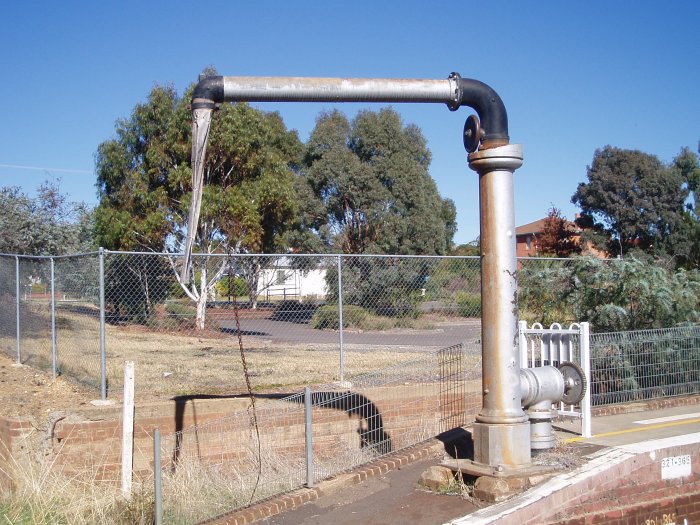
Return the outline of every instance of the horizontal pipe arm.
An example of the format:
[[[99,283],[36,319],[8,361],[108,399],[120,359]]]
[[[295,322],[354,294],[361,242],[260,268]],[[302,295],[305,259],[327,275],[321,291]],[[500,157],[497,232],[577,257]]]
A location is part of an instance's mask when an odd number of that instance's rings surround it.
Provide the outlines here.
[[[455,88],[453,80],[381,79],[319,78],[287,77],[223,77],[224,101],[240,101],[263,102],[267,101],[286,102],[294,101],[303,102],[371,102],[424,103],[452,103],[455,99]]]
[[[246,101],[251,102],[366,102],[403,103],[445,103],[453,111],[462,106],[470,106],[478,112],[483,132],[482,147],[490,147],[508,144],[508,125],[506,112],[503,102],[493,89],[479,81],[462,78],[454,72],[446,79],[437,80],[417,79],[363,79],[341,78],[271,77],[254,77],[212,76],[202,78],[195,88],[192,100],[192,108],[213,108],[217,103]]]

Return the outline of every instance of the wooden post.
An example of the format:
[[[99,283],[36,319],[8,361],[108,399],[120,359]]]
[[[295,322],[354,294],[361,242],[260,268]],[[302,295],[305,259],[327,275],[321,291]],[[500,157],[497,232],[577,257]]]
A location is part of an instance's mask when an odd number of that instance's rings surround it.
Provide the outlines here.
[[[124,367],[124,389],[123,412],[122,447],[122,470],[121,474],[122,490],[122,494],[127,500],[131,498],[132,484],[133,456],[134,411],[134,361],[126,361]]]

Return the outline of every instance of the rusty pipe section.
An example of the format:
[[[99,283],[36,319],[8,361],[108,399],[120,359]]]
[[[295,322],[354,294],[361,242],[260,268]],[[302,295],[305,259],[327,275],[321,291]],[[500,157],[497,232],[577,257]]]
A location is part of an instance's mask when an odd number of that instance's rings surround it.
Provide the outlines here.
[[[462,106],[473,107],[479,116],[483,133],[481,144],[482,149],[509,144],[507,114],[502,100],[494,90],[482,82],[471,79],[463,79],[458,73],[453,73],[446,79],[439,80],[419,79],[373,79],[282,77],[248,77],[214,76],[201,78],[193,93],[192,108],[214,108],[217,103],[228,102],[334,102],[423,103],[444,103],[453,111]]]

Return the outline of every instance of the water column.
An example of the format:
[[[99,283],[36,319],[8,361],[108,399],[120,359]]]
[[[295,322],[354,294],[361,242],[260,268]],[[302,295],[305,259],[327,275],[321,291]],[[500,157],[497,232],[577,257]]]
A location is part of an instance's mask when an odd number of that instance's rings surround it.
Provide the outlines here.
[[[447,79],[369,79],[278,77],[230,77],[214,76],[201,78],[193,93],[193,132],[199,144],[205,128],[196,123],[200,118],[199,109],[213,110],[218,102],[334,102],[440,103],[455,111],[464,106],[475,108],[479,117],[468,118],[464,133],[465,147],[469,153],[469,166],[479,174],[481,221],[482,265],[482,306],[483,406],[474,428],[475,450],[475,463],[489,471],[493,467],[513,469],[530,464],[529,420],[521,407],[517,321],[517,302],[513,183],[513,173],[522,163],[522,147],[509,144],[507,113],[503,102],[494,90],[482,82],[451,73]],[[188,232],[196,230],[196,213],[191,210]],[[204,153],[198,159],[193,143],[193,164],[203,161]],[[188,269],[185,261],[183,273]]]
[[[477,416],[473,429],[475,463],[492,467],[518,467],[530,464],[530,433],[528,418],[522,408],[521,399],[517,317],[517,267],[514,212],[513,172],[523,164],[522,145],[511,144],[474,152],[469,155],[469,167],[479,175],[481,245],[482,327],[482,409]]]

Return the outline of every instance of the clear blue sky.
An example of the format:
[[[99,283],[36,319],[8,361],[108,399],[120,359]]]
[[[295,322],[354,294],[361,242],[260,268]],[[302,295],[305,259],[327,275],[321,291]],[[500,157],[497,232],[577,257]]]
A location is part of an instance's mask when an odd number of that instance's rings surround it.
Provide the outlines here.
[[[700,133],[700,1],[658,1],[514,2],[496,1],[303,1],[215,1],[201,2],[147,2],[11,2],[3,7],[0,23],[2,124],[0,135],[0,186],[21,186],[30,196],[44,179],[60,178],[62,190],[74,199],[96,204],[94,156],[98,143],[113,136],[115,120],[127,116],[155,84],[172,84],[181,93],[207,65],[214,65],[222,75],[266,75],[417,78],[446,78],[451,71],[489,83],[502,96],[509,114],[511,141],[524,145],[525,163],[516,173],[516,223],[523,224],[543,217],[553,203],[570,219],[577,210],[569,201],[578,183],[584,180],[595,149],[607,144],[650,152],[668,162],[686,145],[696,152]],[[395,105],[406,121],[421,126],[433,153],[431,172],[442,195],[454,199],[458,212],[457,243],[468,242],[478,236],[478,197],[476,176],[467,166],[460,133],[469,108],[453,113],[442,105]],[[309,104],[259,105],[282,113],[286,123],[306,139],[322,106]],[[340,105],[351,116],[368,105]]]

